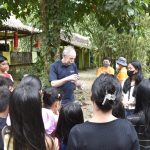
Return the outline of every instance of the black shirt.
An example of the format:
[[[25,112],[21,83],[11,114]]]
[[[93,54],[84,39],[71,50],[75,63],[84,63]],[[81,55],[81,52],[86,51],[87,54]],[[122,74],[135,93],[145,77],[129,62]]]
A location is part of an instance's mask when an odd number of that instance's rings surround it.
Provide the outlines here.
[[[72,129],[70,133],[67,148],[67,150],[139,150],[139,143],[137,135],[135,130],[131,123],[124,119],[119,119],[105,123],[96,123],[88,122],[88,121],[82,124],[77,125],[74,127]]]

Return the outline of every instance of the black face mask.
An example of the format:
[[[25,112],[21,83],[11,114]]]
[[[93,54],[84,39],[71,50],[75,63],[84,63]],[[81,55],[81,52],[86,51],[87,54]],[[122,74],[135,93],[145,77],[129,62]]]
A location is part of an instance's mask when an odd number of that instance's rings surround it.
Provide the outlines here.
[[[131,77],[134,75],[134,71],[132,71],[128,70],[127,73],[128,76]]]

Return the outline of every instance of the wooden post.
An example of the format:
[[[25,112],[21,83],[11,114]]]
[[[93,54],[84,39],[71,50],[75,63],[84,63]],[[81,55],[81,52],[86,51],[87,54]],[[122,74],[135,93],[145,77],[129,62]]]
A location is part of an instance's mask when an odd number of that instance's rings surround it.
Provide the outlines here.
[[[84,53],[84,49],[80,49],[79,52],[79,69],[83,70],[85,67]]]
[[[34,51],[33,50],[33,45],[32,47],[33,41],[33,35],[31,33],[30,41],[31,47],[30,48],[30,52]]]
[[[85,69],[90,68],[90,50],[88,49],[87,48],[85,54],[84,52],[85,56],[84,54],[85,66],[84,65]]]
[[[18,32],[14,32],[14,49],[17,50],[18,46]]]

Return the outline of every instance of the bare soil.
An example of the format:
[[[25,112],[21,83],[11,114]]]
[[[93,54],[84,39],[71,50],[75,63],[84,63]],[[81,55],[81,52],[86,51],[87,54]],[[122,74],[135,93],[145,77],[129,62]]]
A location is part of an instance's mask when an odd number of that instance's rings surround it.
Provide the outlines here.
[[[76,101],[77,99],[80,103],[81,101],[82,108],[84,115],[84,119],[86,120],[91,117],[92,111],[92,105],[90,97],[91,97],[91,87],[93,83],[93,82],[96,78],[96,69],[92,69],[84,71],[79,71],[80,78],[83,82],[83,90],[78,90],[78,88],[75,92]]]

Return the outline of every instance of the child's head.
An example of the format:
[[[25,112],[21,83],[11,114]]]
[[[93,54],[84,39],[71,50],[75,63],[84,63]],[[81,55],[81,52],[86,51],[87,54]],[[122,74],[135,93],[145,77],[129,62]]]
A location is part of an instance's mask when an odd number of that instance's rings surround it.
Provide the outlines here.
[[[80,124],[84,122],[83,115],[83,113],[81,107],[78,103],[72,102],[74,103],[69,103],[61,107],[60,112],[57,125],[56,131],[56,135],[60,141],[61,139],[62,141],[62,137],[63,139],[64,144],[67,144],[68,138],[71,128],[77,124]]]
[[[10,78],[6,78],[7,84],[8,87],[11,92],[14,90],[14,83]]]
[[[20,83],[20,85],[26,85],[33,86],[33,88],[35,88],[40,91],[42,88],[42,84],[40,79],[38,79],[40,78],[34,75],[27,75],[23,77]]]
[[[0,113],[4,113],[4,112],[8,113],[8,109],[10,98],[10,93],[11,93],[7,87],[5,86],[1,86],[0,89]]]
[[[3,74],[4,73],[7,71],[8,71],[8,63],[7,58],[1,55],[0,56],[0,70]]]
[[[14,87],[14,82],[9,78],[3,77],[5,76],[0,76],[0,87],[3,86],[4,86],[8,87],[11,92],[13,91]]]
[[[55,107],[57,110],[57,112],[60,107],[60,103],[62,96],[61,92],[56,88],[52,87],[49,87],[43,90],[43,99],[44,107],[48,108]]]
[[[8,86],[7,78],[3,76],[0,76],[0,86]]]

